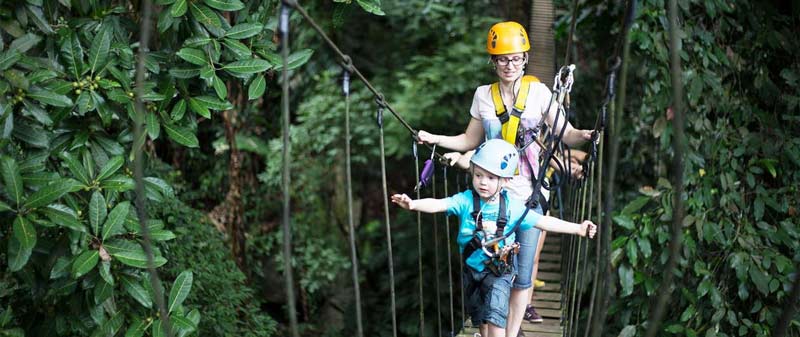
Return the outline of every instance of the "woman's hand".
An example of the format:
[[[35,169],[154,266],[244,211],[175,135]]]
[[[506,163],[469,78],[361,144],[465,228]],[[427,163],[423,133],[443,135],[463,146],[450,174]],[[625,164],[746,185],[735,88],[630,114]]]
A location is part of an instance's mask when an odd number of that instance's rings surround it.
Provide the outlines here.
[[[413,210],[412,205],[413,201],[408,195],[404,194],[395,194],[391,196],[391,201],[401,207],[407,210]]]
[[[581,232],[579,235],[583,236],[587,236],[592,239],[595,235],[597,230],[597,226],[592,222],[590,220],[586,220],[581,223]]]
[[[449,152],[442,155],[446,159],[449,166],[455,166],[459,160],[462,156],[463,155],[459,152]]]
[[[442,136],[432,134],[423,130],[419,130],[417,134],[418,144],[426,143],[434,145],[438,144],[441,137]]]

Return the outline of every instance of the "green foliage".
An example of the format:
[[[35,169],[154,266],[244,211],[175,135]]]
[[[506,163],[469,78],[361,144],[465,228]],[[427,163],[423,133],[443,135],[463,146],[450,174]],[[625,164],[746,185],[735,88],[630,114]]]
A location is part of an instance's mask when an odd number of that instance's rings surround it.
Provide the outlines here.
[[[686,216],[683,222],[683,245],[667,311],[676,315],[667,315],[660,335],[699,336],[768,336],[784,308],[800,257],[797,211],[797,183],[800,179],[800,157],[796,76],[800,69],[796,56],[800,50],[792,18],[777,13],[779,4],[756,4],[744,1],[729,2],[709,0],[700,2],[679,1],[681,10],[683,83],[686,89],[686,132],[688,148],[685,157],[684,179]],[[667,168],[672,156],[671,96],[668,22],[664,1],[645,1],[640,8],[631,33],[631,57],[628,99],[618,134],[622,144],[619,176],[624,178],[617,187],[621,192],[616,204],[626,206],[614,215],[614,238],[611,255],[612,263],[617,269],[617,283],[609,314],[610,335],[635,335],[645,330],[651,302],[660,285],[669,252],[655,247],[667,247],[672,216],[672,187],[667,179]],[[638,190],[646,196],[628,192]]]

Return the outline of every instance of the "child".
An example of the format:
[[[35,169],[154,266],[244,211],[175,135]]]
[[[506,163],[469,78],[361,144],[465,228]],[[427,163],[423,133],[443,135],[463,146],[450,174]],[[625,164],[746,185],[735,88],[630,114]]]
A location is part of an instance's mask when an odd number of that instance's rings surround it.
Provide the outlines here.
[[[516,148],[511,144],[501,139],[492,139],[479,146],[471,159],[473,190],[468,190],[444,199],[427,199],[413,200],[405,194],[396,194],[391,197],[392,201],[405,209],[429,213],[445,212],[460,217],[460,227],[457,241],[466,267],[464,271],[464,284],[467,310],[473,321],[480,324],[481,336],[504,337],[511,286],[516,273],[516,255],[517,245],[514,241],[514,231],[543,230],[593,237],[597,228],[590,220],[577,224],[542,215],[528,210],[521,201],[507,197],[503,187],[515,174],[519,158]]]

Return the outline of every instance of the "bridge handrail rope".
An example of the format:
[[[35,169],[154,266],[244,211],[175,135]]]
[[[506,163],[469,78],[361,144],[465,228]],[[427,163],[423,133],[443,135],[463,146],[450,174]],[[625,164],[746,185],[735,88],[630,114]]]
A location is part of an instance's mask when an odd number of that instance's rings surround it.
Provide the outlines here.
[[[136,91],[134,108],[136,117],[133,121],[134,127],[134,139],[133,146],[134,158],[135,208],[138,219],[140,232],[143,238],[143,246],[150,283],[161,320],[161,326],[166,337],[173,337],[169,313],[165,304],[162,284],[155,267],[150,233],[147,224],[147,217],[145,191],[144,186],[143,142],[144,104],[143,99],[145,92],[144,86],[145,76],[145,60],[147,55],[151,31],[152,1],[144,0],[142,4],[142,13],[140,27],[140,36],[137,66],[136,65],[135,91]]]
[[[418,287],[419,323],[419,336],[424,336],[424,316],[423,277],[422,254],[422,237],[421,212],[417,211],[417,218],[418,248]],[[412,145],[414,159],[416,187],[420,185],[420,176],[416,174],[419,170],[419,163],[417,146],[417,142],[415,140]],[[416,189],[416,198],[420,200],[421,194],[421,189]]]
[[[358,262],[355,239],[355,228],[353,216],[352,193],[351,158],[350,149],[350,144],[351,138],[350,131],[350,74],[349,69],[344,69],[342,87],[345,98],[345,148],[347,204],[348,216],[349,238],[353,279],[354,295],[356,307],[356,315],[357,337],[363,337],[363,331],[360,292],[358,270]]]
[[[376,119],[379,129],[381,165],[381,171],[384,208],[387,248],[389,271],[391,302],[392,330],[392,336],[397,337],[397,323],[396,310],[395,287],[394,273],[393,256],[389,207],[389,200],[386,170],[383,119],[383,106],[378,106],[376,115]]]
[[[450,323],[449,336],[454,336],[455,332],[453,297],[453,282],[452,273],[451,250],[451,241],[450,232],[451,228],[449,218],[449,216],[445,215],[446,233],[447,261],[447,265],[449,292],[449,307]],[[448,165],[442,165],[443,171],[443,181],[444,197],[449,196],[448,187],[448,178],[447,169]]]

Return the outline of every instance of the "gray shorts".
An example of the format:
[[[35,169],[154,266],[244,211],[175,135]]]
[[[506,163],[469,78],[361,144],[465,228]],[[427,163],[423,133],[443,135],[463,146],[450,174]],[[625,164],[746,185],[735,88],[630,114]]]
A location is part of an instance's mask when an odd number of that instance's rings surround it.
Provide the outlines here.
[[[509,300],[511,287],[516,273],[512,272],[497,276],[487,269],[481,272],[476,272],[467,266],[464,271],[464,278],[465,300],[466,310],[470,316],[473,324],[491,324],[501,327],[506,327],[506,323],[509,307]]]

